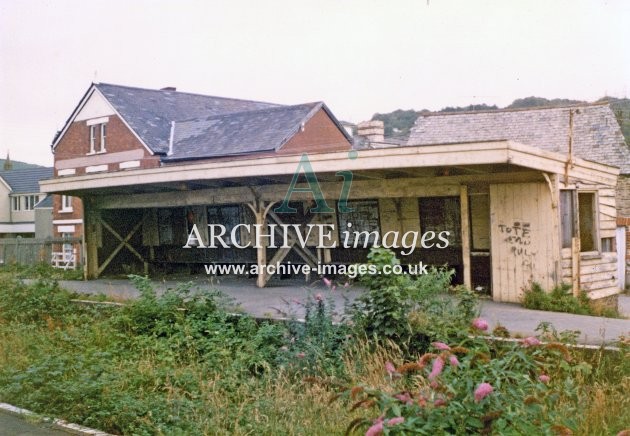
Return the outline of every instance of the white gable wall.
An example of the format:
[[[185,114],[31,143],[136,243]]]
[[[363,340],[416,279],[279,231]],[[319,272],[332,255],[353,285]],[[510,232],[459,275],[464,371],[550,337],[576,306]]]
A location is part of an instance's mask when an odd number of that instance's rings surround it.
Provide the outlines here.
[[[74,120],[75,121],[80,121],[113,115],[116,113],[110,104],[96,88],[85,104],[81,109]]]

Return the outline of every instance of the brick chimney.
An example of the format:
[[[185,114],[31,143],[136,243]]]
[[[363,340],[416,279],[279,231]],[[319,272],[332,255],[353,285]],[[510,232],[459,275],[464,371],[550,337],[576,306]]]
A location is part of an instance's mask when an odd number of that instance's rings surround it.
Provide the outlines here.
[[[383,121],[365,121],[358,124],[357,129],[357,135],[365,137],[370,143],[376,142],[377,143],[384,142],[384,125]]]
[[[165,87],[160,89],[160,90],[165,91],[170,91],[174,92],[178,89],[175,87],[174,87],[168,86],[170,87]]]

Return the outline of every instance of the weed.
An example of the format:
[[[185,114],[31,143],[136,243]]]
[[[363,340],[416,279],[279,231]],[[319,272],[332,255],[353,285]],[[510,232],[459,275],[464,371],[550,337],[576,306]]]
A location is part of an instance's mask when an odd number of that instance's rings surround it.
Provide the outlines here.
[[[572,294],[571,285],[564,283],[555,287],[549,292],[545,292],[539,283],[533,282],[530,289],[525,291],[523,298],[523,306],[529,309],[571,313],[576,314],[587,315],[604,316],[618,318],[620,317],[619,312],[610,308],[598,307],[592,303],[587,294],[583,291],[576,297]]]

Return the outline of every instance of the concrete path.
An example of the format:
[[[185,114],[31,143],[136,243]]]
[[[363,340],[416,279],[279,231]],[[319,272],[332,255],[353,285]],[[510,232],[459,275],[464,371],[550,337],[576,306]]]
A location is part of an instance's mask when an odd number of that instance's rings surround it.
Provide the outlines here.
[[[5,436],[59,436],[72,434],[57,429],[51,428],[51,424],[41,423],[43,424],[29,422],[29,421],[21,417],[15,416],[6,412],[0,411],[0,435]]]
[[[254,280],[230,278],[214,280],[198,276],[194,277],[186,276],[175,280],[154,282],[156,291],[161,292],[168,288],[173,288],[182,282],[193,281],[193,289],[213,289],[220,290],[236,302],[242,311],[260,317],[283,317],[293,314],[300,318],[303,312],[301,304],[309,295],[318,293],[333,299],[338,313],[342,313],[346,303],[352,302],[361,291],[360,288],[352,287],[347,289],[340,287],[332,292],[319,281],[308,285],[303,281],[292,279],[288,280],[272,279],[265,289],[256,288]],[[500,323],[512,333],[527,336],[536,334],[535,328],[543,321],[550,322],[558,331],[573,330],[580,331],[579,343],[596,344],[615,342],[621,335],[630,336],[630,319],[612,319],[597,317],[531,310],[526,309],[516,304],[498,303],[488,300],[482,300],[480,316],[488,321],[492,327]],[[60,284],[67,289],[82,293],[93,294],[102,294],[121,300],[138,297],[139,293],[128,280],[116,280],[101,279],[92,281],[64,281]],[[620,296],[620,311],[630,318],[630,296]]]

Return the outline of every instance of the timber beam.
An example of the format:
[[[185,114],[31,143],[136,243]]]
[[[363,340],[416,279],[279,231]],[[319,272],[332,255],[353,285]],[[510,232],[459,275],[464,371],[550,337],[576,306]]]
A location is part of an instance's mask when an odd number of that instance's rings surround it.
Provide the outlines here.
[[[545,181],[540,172],[526,171],[517,171],[508,173],[489,174],[482,177],[477,175],[387,179],[377,181],[367,180],[353,181],[350,195],[352,199],[451,196],[458,196],[460,184],[536,182]],[[175,207],[201,205],[251,203],[253,195],[258,201],[275,202],[282,201],[287,194],[288,184],[256,186],[254,194],[251,187],[235,187],[204,189],[181,192],[167,192],[135,194],[129,196],[109,195],[100,197],[98,203],[100,209],[118,209],[162,207]],[[340,192],[340,182],[321,182],[320,186],[325,199],[338,199]],[[312,200],[312,192],[293,191],[291,199],[298,201]],[[298,189],[308,188],[308,184],[297,184]]]

